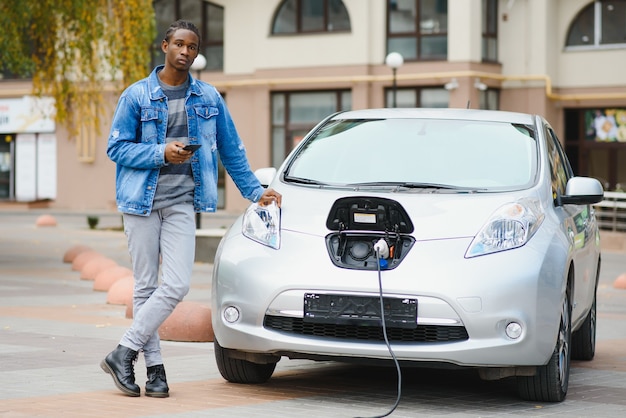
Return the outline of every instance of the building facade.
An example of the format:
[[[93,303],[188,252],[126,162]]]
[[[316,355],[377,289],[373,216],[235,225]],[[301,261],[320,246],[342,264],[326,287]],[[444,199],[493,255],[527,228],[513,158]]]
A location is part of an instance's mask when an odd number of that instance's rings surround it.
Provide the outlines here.
[[[598,177],[609,191],[626,186],[626,82],[621,69],[626,67],[626,0],[174,0],[154,0],[159,36],[155,41],[154,65],[163,61],[157,45],[171,20],[184,17],[200,26],[203,37],[201,48],[207,64],[193,75],[215,85],[224,96],[247,149],[252,169],[279,165],[299,140],[322,118],[335,111],[373,107],[467,107],[538,113],[550,121],[566,148],[576,174]],[[86,133],[76,140],[70,140],[62,127],[55,127],[56,181],[53,188],[47,181],[45,188],[54,190],[54,196],[45,197],[52,207],[81,210],[114,209],[114,165],[105,154],[109,126],[105,124],[100,135]],[[20,171],[20,141],[27,132],[4,132],[2,124],[2,100],[15,100],[29,94],[29,81],[2,80],[0,92],[0,133],[6,139],[0,145],[0,186],[6,189],[0,200],[23,201],[15,186],[15,171]],[[230,179],[222,176],[220,202],[225,211],[239,212],[247,205]],[[386,57],[393,52],[401,54],[402,61],[386,63]],[[111,106],[106,111],[112,114],[119,92],[110,92]],[[49,144],[50,133],[43,136]]]

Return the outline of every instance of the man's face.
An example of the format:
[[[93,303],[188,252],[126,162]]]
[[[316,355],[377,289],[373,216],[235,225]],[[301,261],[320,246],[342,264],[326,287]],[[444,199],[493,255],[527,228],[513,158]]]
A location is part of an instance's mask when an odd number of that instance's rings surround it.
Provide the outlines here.
[[[198,46],[199,39],[195,33],[186,29],[178,29],[170,37],[169,42],[165,40],[162,41],[162,49],[165,54],[165,60],[166,66],[169,66],[178,71],[188,71],[191,65],[197,56],[199,45]]]

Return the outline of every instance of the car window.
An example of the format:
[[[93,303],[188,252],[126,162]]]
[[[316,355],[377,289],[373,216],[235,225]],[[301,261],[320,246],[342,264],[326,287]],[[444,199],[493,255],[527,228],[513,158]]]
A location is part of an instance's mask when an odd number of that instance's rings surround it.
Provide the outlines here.
[[[431,183],[463,188],[473,188],[491,190],[507,190],[527,187],[534,182],[537,152],[534,131],[529,126],[498,122],[486,122],[471,120],[403,119],[331,120],[309,138],[292,158],[288,165],[286,176],[334,185],[351,185],[365,183]]]
[[[552,189],[553,199],[557,199],[557,196],[565,194],[566,186],[568,181],[571,176],[571,169],[563,151],[559,141],[552,129],[546,127],[548,157],[550,165],[551,173]]]

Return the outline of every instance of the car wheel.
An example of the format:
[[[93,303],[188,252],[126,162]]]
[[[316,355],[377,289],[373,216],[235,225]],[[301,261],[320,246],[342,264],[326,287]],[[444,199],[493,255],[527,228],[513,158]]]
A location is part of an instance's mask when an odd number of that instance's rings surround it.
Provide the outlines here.
[[[217,340],[214,340],[214,349],[217,366],[219,371],[223,378],[230,382],[235,383],[253,384],[264,383],[271,377],[276,367],[276,363],[259,364],[244,360],[231,357],[232,350],[227,349],[220,346]]]
[[[560,324],[555,347],[551,357],[549,361],[546,365],[537,367],[537,373],[533,376],[517,376],[518,391],[521,398],[531,401],[550,402],[559,402],[563,400],[567,393],[570,369],[571,347],[571,308],[568,291],[563,302]]]
[[[579,360],[586,360],[584,361],[592,360],[595,354],[596,336],[596,295],[594,294],[593,302],[590,310],[581,327],[572,334],[572,359]]]

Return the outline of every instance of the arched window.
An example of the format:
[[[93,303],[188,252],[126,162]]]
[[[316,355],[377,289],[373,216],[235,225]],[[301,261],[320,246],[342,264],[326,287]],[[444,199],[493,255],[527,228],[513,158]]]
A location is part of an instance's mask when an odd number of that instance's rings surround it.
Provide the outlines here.
[[[342,0],[283,0],[278,7],[273,20],[271,32],[273,34],[316,33],[325,32],[349,32],[351,29],[349,16],[346,8]]]
[[[571,23],[568,33],[566,43],[566,47],[583,47],[596,48],[606,46],[614,46],[618,45],[626,47],[626,0],[596,0],[581,10]]]

